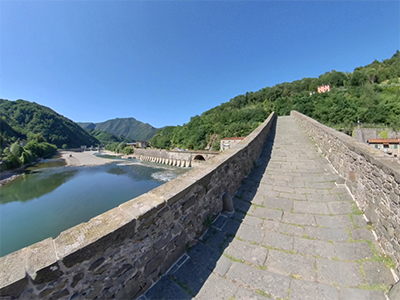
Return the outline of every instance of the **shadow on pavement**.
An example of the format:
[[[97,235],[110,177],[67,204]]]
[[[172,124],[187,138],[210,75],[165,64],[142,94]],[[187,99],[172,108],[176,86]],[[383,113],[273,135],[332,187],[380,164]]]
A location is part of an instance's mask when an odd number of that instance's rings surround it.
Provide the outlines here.
[[[254,168],[243,182],[242,186],[238,190],[233,199],[235,211],[231,213],[222,212],[216,219],[197,244],[178,260],[172,268],[150,289],[138,299],[142,300],[159,299],[191,299],[197,296],[202,287],[206,285],[211,285],[204,290],[215,289],[218,283],[227,272],[235,259],[224,253],[225,249],[232,243],[248,211],[252,208],[252,204],[261,180],[264,174],[270,160],[276,132],[276,119],[271,128],[270,132]]]

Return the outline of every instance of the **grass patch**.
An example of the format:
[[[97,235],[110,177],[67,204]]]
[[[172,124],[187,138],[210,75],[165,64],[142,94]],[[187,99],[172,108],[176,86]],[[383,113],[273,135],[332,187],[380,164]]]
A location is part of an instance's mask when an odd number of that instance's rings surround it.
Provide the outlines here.
[[[203,225],[208,228],[212,226],[213,222],[212,218],[209,214],[204,221],[203,224]]]
[[[379,284],[369,285],[365,284],[357,287],[360,289],[367,290],[383,291],[382,292],[386,293],[390,290],[390,286],[385,284]]]
[[[298,274],[292,274],[294,273],[290,274],[290,278],[300,280],[302,279],[302,276]]]
[[[272,296],[262,290],[258,289],[256,289],[255,292],[260,295],[268,298],[272,298],[270,297]]]
[[[266,271],[267,269],[267,267],[263,265],[264,266],[255,266],[255,268]]]
[[[240,241],[243,241],[244,243],[244,240],[237,236],[234,236],[234,238]]]
[[[354,243],[363,242],[368,243],[374,254],[374,257],[372,258],[367,258],[359,260],[356,262],[363,263],[361,262],[373,261],[385,264],[388,268],[394,269],[396,268],[396,264],[392,261],[391,257],[385,255],[381,255],[376,249],[372,242],[372,241],[367,240],[363,240],[359,239],[361,240],[351,241]]]
[[[363,212],[359,210],[357,206],[354,202],[350,202],[352,206],[353,211],[352,214],[355,215],[363,215]]]
[[[245,262],[243,259],[241,260],[234,257],[228,254],[224,254],[226,253],[222,254],[229,259],[234,262],[243,263]]]
[[[260,207],[263,208],[267,208],[265,206],[252,203],[251,205],[253,206],[255,210]]]
[[[273,247],[265,245],[263,245],[261,246],[269,250],[274,250],[283,252],[289,254],[297,254],[297,252],[293,250],[286,250]]]
[[[233,296],[228,299],[230,300],[235,300],[235,295],[233,295]]]

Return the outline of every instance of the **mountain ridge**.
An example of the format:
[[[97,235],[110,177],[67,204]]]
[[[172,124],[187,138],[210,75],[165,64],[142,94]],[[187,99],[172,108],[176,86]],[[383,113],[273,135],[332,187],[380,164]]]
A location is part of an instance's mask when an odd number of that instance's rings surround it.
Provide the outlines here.
[[[116,118],[97,123],[89,122],[78,122],[76,123],[84,129],[103,131],[117,136],[133,140],[150,140],[158,129],[154,127],[150,124],[139,121],[133,117],[126,118]]]

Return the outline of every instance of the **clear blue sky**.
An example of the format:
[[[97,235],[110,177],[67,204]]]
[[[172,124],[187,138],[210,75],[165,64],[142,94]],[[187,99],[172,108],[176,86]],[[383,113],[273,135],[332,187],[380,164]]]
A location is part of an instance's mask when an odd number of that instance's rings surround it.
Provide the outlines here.
[[[77,122],[99,122],[118,117],[132,117],[157,127],[187,123],[192,117],[248,91],[257,91],[267,86],[319,75],[332,70],[353,72],[354,68],[391,57],[400,47],[400,1],[163,1],[8,1],[0,0],[0,97],[11,100],[23,99],[44,105]]]

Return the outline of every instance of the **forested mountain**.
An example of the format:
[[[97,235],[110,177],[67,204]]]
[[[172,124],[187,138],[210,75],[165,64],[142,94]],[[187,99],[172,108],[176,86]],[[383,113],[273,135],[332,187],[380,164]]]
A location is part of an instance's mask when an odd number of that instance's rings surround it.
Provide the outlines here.
[[[395,129],[400,129],[400,52],[396,51],[392,58],[380,62],[376,60],[366,66],[356,68],[353,73],[344,73],[333,70],[321,75],[317,78],[306,78],[288,83],[283,83],[264,88],[259,91],[236,96],[231,100],[205,112],[200,116],[192,117],[189,123],[179,126],[171,126],[159,129],[151,140],[152,146],[158,148],[167,148],[178,147],[192,149],[204,149],[213,136],[213,150],[219,149],[219,142],[221,138],[245,136],[254,130],[274,110],[278,116],[289,115],[291,110],[296,110],[327,125],[350,133],[358,120],[362,123],[375,123],[386,124]],[[317,93],[317,87],[328,84],[332,87],[331,91],[323,93]]]
[[[74,148],[83,145],[95,145],[100,144],[98,140],[72,121],[59,114],[47,107],[34,103],[22,100],[11,101],[0,98],[1,132],[1,138],[2,144],[11,142],[18,138],[30,140],[37,134],[41,134],[46,142],[56,145],[59,148],[63,147]]]
[[[113,143],[130,142],[131,142],[131,140],[124,138],[119,137],[107,132],[94,129],[86,129],[86,131],[100,141],[102,145],[105,145]]]
[[[136,141],[139,140],[150,140],[154,135],[158,128],[155,128],[149,124],[140,122],[133,118],[118,118],[99,123],[78,123],[82,128],[87,129],[93,129],[110,133],[118,137]]]

